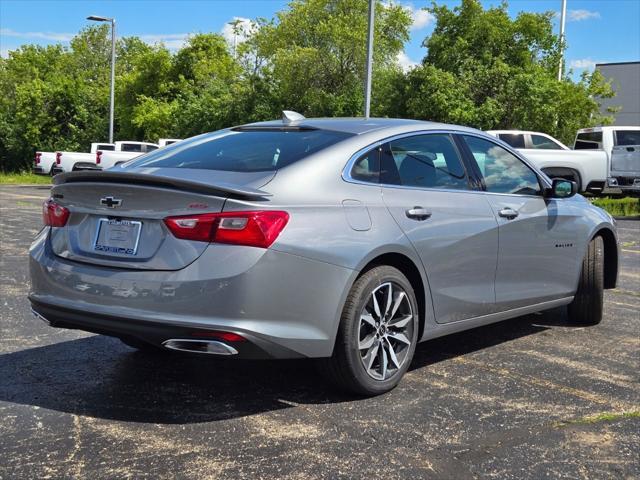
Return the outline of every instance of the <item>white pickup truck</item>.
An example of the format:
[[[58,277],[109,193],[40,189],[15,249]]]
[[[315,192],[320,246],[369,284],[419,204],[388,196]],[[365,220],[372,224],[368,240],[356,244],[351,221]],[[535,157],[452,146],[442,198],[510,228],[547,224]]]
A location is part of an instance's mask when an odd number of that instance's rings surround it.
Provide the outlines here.
[[[606,126],[581,129],[577,132],[574,144],[574,150],[584,150],[601,152],[607,155],[608,167],[607,186],[614,189],[618,189],[625,193],[636,195],[640,195],[640,126]]]
[[[81,170],[101,170],[105,168],[105,159],[108,166],[113,166],[116,162],[111,156],[118,156],[127,160],[158,148],[158,145],[153,143],[132,141],[119,141],[114,144],[92,144],[91,153],[69,152],[56,152],[56,162],[53,168],[53,174]],[[98,148],[104,146],[105,148]]]
[[[587,192],[595,194],[601,194],[606,184],[608,169],[608,155],[604,151],[572,150],[556,139],[546,134],[538,132],[514,130],[489,130],[488,133],[502,140],[520,152],[529,160],[550,177],[557,177],[564,178],[577,182],[578,192]]]
[[[94,169],[99,170],[105,170],[118,164],[126,162],[145,153],[150,152],[159,148],[158,144],[143,142],[116,142],[116,149],[113,151],[100,151],[96,152],[94,164]]]
[[[68,154],[69,161],[72,161],[71,157],[74,157],[76,162],[88,162],[93,163],[96,152],[100,150],[112,150],[115,148],[114,144],[99,142],[91,143],[90,153],[64,152],[50,152],[36,151],[34,159],[34,164],[32,169],[33,173],[45,175],[52,175],[64,170],[56,167],[62,163],[62,158],[63,154]]]

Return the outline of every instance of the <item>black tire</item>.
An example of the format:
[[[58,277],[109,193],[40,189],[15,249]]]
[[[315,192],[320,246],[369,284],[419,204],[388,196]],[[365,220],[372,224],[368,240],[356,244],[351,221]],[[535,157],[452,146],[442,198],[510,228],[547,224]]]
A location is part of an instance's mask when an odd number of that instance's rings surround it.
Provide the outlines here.
[[[120,341],[126,345],[142,352],[149,353],[165,353],[169,351],[162,348],[147,342],[145,342],[134,337],[119,337]]]
[[[576,294],[573,300],[568,306],[568,318],[571,323],[586,325],[594,325],[601,322],[603,314],[604,267],[604,245],[602,237],[597,236],[589,243],[587,251],[582,264],[582,269]]]
[[[412,285],[398,269],[390,266],[378,266],[369,270],[358,278],[350,290],[343,310],[332,357],[320,360],[318,364],[320,372],[331,382],[339,388],[356,394],[369,396],[382,394],[394,388],[408,369],[414,354],[419,332],[418,307]],[[411,334],[406,337],[411,342],[402,353],[404,358],[401,364],[389,378],[375,379],[367,373],[360,353],[359,342],[361,315],[375,290],[386,283],[390,283],[404,291],[412,310],[404,318],[413,317],[406,325],[411,327]],[[384,345],[384,340],[380,340],[380,345]],[[371,355],[377,359],[379,355]]]

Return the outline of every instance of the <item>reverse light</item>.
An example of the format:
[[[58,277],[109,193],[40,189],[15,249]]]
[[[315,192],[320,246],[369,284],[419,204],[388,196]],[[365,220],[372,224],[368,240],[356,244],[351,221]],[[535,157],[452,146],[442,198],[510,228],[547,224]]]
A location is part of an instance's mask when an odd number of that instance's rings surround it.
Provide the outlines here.
[[[56,152],[56,160],[55,160],[57,165],[60,165],[61,161],[62,153],[60,152]]]
[[[284,211],[264,211],[250,211],[215,213],[169,217],[164,219],[165,224],[176,238],[198,241],[221,243],[268,248],[274,242],[289,220],[289,214]]]
[[[43,222],[45,226],[59,227],[63,227],[66,223],[68,219],[70,212],[68,209],[56,203],[51,198],[43,203]]]

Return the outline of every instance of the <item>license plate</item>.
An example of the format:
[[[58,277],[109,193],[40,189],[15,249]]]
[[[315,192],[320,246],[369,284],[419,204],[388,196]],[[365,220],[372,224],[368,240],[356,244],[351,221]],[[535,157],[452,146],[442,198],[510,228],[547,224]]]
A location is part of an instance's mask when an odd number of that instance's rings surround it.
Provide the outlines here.
[[[131,256],[136,255],[141,231],[142,224],[140,221],[100,218],[98,223],[94,245],[94,250],[105,253]]]

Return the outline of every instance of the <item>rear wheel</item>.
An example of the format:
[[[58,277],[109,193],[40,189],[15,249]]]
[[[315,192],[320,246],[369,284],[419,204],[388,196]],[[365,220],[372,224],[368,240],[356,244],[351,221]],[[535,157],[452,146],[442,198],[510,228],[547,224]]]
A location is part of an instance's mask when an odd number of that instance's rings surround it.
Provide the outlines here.
[[[345,304],[332,357],[321,361],[321,371],[331,381],[341,388],[361,395],[377,395],[390,390],[396,386],[410,365],[416,346],[418,334],[418,309],[413,288],[405,276],[398,269],[388,266],[379,266],[368,271],[355,282]]]
[[[604,266],[604,246],[602,237],[598,236],[591,241],[588,246],[587,252],[583,260],[582,269],[576,294],[573,301],[568,305],[568,318],[572,323],[590,325],[598,324],[602,320],[603,310]]]

